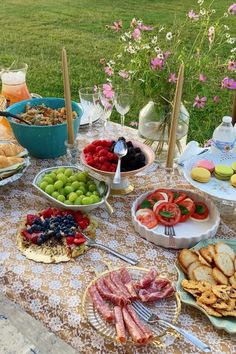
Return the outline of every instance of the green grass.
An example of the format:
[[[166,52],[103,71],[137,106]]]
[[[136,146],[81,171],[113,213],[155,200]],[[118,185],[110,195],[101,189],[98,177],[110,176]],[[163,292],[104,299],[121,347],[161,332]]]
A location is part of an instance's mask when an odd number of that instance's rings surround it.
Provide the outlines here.
[[[127,25],[132,17],[141,18],[148,24],[172,24],[174,15],[181,16],[193,7],[195,0],[155,0],[121,0],[117,1],[113,0],[56,0],[41,0],[37,1],[27,0],[1,0],[0,25],[1,30],[0,43],[0,65],[10,65],[15,59],[30,64],[27,76],[27,83],[31,92],[36,92],[44,96],[63,97],[63,87],[61,67],[61,47],[66,46],[70,69],[72,98],[78,101],[78,88],[103,82],[105,77],[102,73],[102,69],[98,62],[101,57],[110,58],[116,47],[115,35],[104,27],[115,20],[122,19]],[[211,136],[213,123],[205,122],[204,134],[198,127],[198,117],[194,116],[191,120],[189,137],[202,140]],[[215,8],[223,13],[233,1],[227,0],[217,0]],[[136,97],[134,108],[127,116],[127,122],[137,119],[139,97]],[[112,118],[117,120],[117,115],[113,113]]]

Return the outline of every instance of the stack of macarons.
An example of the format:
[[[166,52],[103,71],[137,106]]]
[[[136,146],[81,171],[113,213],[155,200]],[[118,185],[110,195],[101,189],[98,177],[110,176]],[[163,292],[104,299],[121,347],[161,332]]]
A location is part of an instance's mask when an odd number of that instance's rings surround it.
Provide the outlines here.
[[[236,188],[236,162],[232,163],[232,165],[231,166],[223,165],[220,164],[215,166],[213,162],[209,160],[200,160],[196,164],[191,171],[191,177],[198,182],[203,183],[207,183],[211,178],[212,173],[217,179],[225,181],[230,180],[232,185],[232,186]]]

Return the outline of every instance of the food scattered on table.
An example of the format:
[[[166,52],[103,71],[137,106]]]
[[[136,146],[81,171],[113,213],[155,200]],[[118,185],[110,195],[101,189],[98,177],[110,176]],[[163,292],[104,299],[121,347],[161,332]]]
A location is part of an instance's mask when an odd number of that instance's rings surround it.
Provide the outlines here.
[[[37,262],[50,263],[55,263],[68,261],[80,255],[85,252],[86,248],[85,242],[86,240],[82,233],[85,232],[91,237],[95,237],[95,231],[97,223],[87,215],[79,211],[68,210],[64,211],[54,208],[48,208],[37,214],[28,214],[17,236],[17,241],[18,249],[28,258]]]
[[[55,125],[63,123],[67,122],[66,121],[66,111],[65,107],[60,108],[56,109],[51,108],[44,105],[40,105],[31,107],[29,104],[27,104],[24,113],[19,114],[19,117],[30,123],[31,125],[44,126]],[[76,112],[72,112],[73,119],[77,117],[77,113]],[[25,124],[25,123],[18,120],[15,121],[20,124]]]
[[[210,178],[211,178],[211,174],[208,169],[207,169],[200,167],[194,167],[191,171],[191,175],[192,179],[196,180],[196,181],[201,183],[205,183],[209,182]]]
[[[127,269],[124,267],[118,270],[112,271],[101,277],[97,280],[89,287],[88,291],[94,306],[97,311],[105,321],[111,322],[115,325],[117,334],[117,342],[126,343],[128,334],[132,338],[133,342],[144,345],[149,343],[152,339],[154,335],[149,327],[141,321],[131,305],[134,300],[138,300],[143,302],[156,301],[170,297],[175,293],[175,290],[169,279],[158,277],[157,272],[155,268],[151,268],[140,281],[134,281]]]
[[[173,226],[181,222],[184,222],[191,218],[191,220],[205,222],[209,217],[209,210],[206,204],[202,202],[195,201],[188,196],[187,193],[176,191],[172,191],[168,189],[158,189],[147,196],[138,207],[136,213],[136,217],[139,222],[145,226],[150,229],[154,228],[158,225]]]
[[[74,172],[73,169],[61,167],[50,172],[45,174],[41,180],[38,183],[39,188],[51,196],[55,199],[67,205],[88,205],[97,203],[101,201],[101,198],[98,191],[96,184],[93,179],[89,177],[87,172]]]
[[[197,304],[203,308],[208,314],[216,317],[229,316],[236,317],[236,256],[233,249],[230,246],[223,242],[219,242],[214,245],[211,244],[198,250],[191,250],[185,249],[180,252],[178,258],[179,265],[188,278],[183,280],[181,284],[184,289],[195,297]]]
[[[115,172],[117,167],[118,159],[117,155],[114,152],[114,148],[116,141],[112,140],[95,140],[90,144],[85,147],[83,151],[86,163],[90,166],[102,171]],[[131,141],[126,142],[128,149],[127,155],[122,158],[121,163],[121,172],[124,172],[136,170],[145,166],[146,162],[145,155],[139,147],[135,147]],[[122,136],[120,139],[126,141]]]

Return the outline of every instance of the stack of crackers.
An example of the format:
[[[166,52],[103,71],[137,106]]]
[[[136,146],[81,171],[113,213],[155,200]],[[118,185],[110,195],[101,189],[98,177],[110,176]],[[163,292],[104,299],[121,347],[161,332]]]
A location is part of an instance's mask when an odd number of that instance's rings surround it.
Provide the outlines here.
[[[187,275],[188,279],[184,279],[181,284],[184,289],[195,297],[198,305],[200,306],[210,315],[218,317],[227,316],[232,316],[236,317],[236,257],[233,249],[228,245],[222,242],[215,243],[215,245],[211,244],[198,250],[193,250],[183,249],[179,254],[178,261],[184,273]]]

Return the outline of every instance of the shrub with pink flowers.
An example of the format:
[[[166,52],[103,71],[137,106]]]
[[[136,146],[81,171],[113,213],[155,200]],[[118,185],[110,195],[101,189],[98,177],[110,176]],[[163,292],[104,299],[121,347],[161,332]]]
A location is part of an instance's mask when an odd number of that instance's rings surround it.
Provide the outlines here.
[[[168,102],[172,101],[176,85],[179,66],[183,62],[185,66],[185,77],[183,93],[183,101],[190,113],[191,118],[195,117],[194,123],[190,122],[191,132],[190,137],[194,137],[193,133],[195,129],[204,130],[204,121],[206,121],[207,129],[212,131],[224,115],[231,115],[232,96],[236,91],[236,39],[232,35],[229,25],[232,15],[236,21],[236,4],[226,4],[225,13],[219,16],[214,8],[214,1],[195,0],[187,11],[185,17],[174,20],[173,28],[167,28],[165,24],[161,24],[161,17],[159,20],[157,15],[158,25],[150,25],[134,18],[127,26],[121,21],[114,22],[108,29],[115,31],[118,41],[118,49],[112,59],[106,58],[103,68],[106,78],[114,87],[123,83],[133,86],[136,93],[140,90],[138,106],[139,110],[150,98],[158,103],[161,96]],[[203,140],[207,138],[203,132],[202,136]]]

